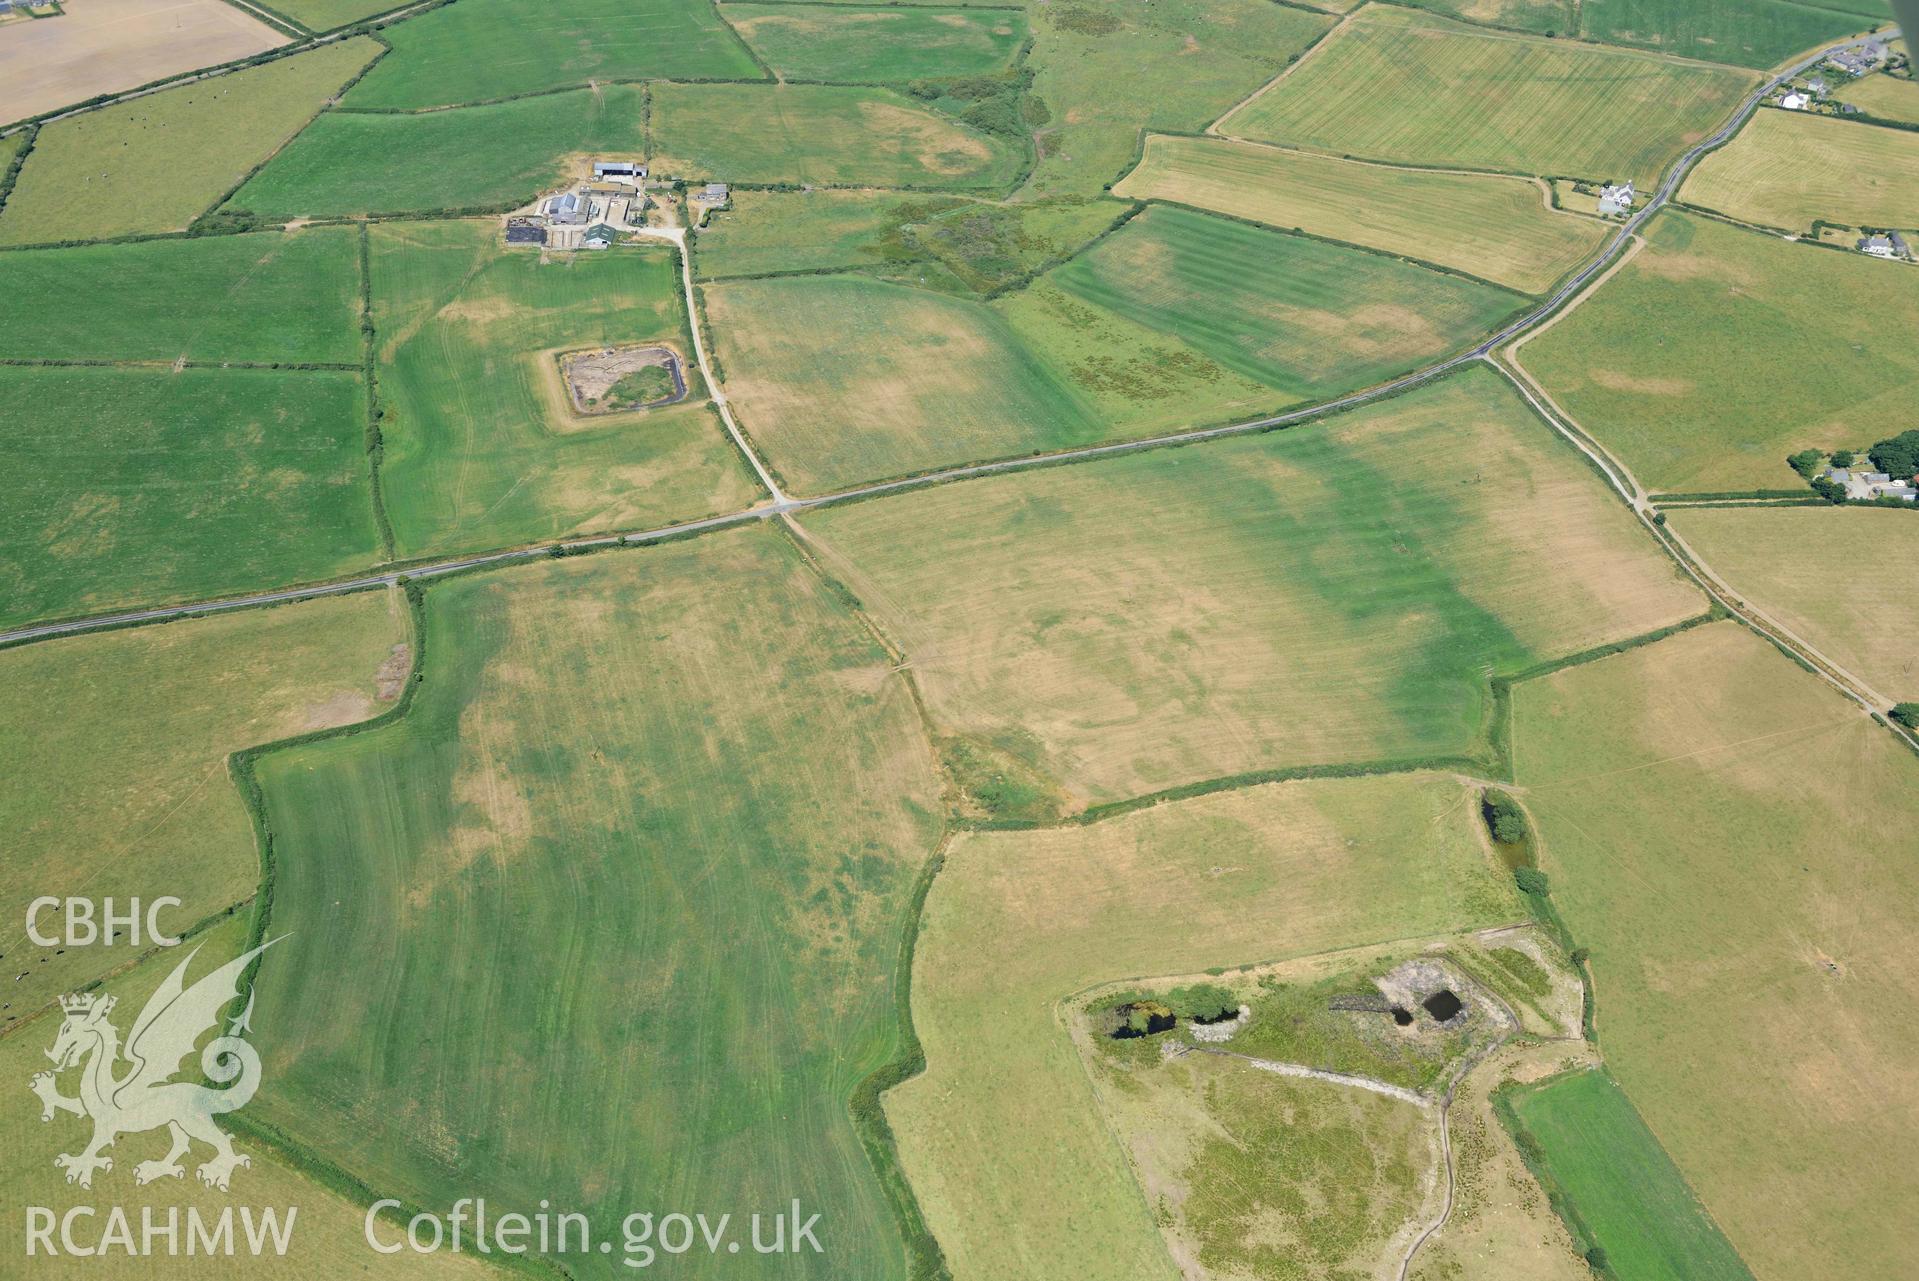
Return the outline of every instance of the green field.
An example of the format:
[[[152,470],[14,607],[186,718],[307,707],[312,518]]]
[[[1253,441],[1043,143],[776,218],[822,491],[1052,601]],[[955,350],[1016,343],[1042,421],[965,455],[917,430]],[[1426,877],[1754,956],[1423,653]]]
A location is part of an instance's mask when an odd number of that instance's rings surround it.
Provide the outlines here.
[[[1491,708],[1486,675],[1650,630],[1699,612],[1703,598],[1682,582],[1578,456],[1553,436],[1494,373],[1476,368],[1388,402],[1299,429],[950,485],[897,500],[877,499],[807,514],[801,523],[913,661],[935,721],[1053,781],[1070,803],[1104,802],[1252,770],[1476,752]]]
[[[0,217],[0,244],[25,244],[177,230],[186,227],[311,120],[327,100],[381,51],[371,39],[352,39],[253,68],[61,120],[43,128]]]
[[[382,31],[394,50],[348,95],[348,105],[355,108],[414,108],[490,101],[552,89],[655,78],[758,79],[764,75],[707,0],[579,0],[531,9],[507,0],[462,0],[457,4],[427,13]]]
[[[40,250],[0,255],[0,288],[14,305],[0,311],[0,358],[171,362],[177,359],[201,362],[361,363],[358,247],[354,231],[319,227],[291,235],[277,233]]]
[[[1038,132],[1040,157],[1027,187],[1034,194],[1092,196],[1122,175],[1135,157],[1142,129],[1196,132],[1286,68],[1289,58],[1310,46],[1332,26],[1334,19],[1261,0],[1159,0],[1148,6],[1132,0],[1076,0],[1034,7],[1034,47],[1028,61],[1036,70],[1034,92],[1047,107],[1047,119]]]
[[[1754,223],[1803,232],[1816,218],[1856,226],[1919,227],[1919,132],[1868,125],[1799,112],[1761,110],[1730,144],[1713,153],[1688,177],[1679,198]]]
[[[1778,620],[1833,661],[1881,689],[1890,699],[1919,701],[1919,665],[1915,665],[1913,638],[1919,634],[1919,593],[1880,589],[1876,580],[1881,566],[1910,564],[1919,553],[1919,524],[1908,512],[1860,509],[1792,509],[1724,508],[1669,513],[1670,526],[1746,601]]]
[[[1576,941],[1590,949],[1599,1034],[1609,1068],[1754,1275],[1820,1281],[1899,1275],[1919,1243],[1919,1176],[1910,1158],[1919,1136],[1919,1093],[1910,1066],[1919,1052],[1919,1032],[1907,1016],[1919,999],[1919,977],[1907,962],[1919,945],[1919,891],[1911,875],[1911,815],[1919,810],[1919,760],[1843,698],[1736,623],[1724,622],[1518,687],[1513,737],[1521,795],[1536,821],[1554,898]]]
[[[727,3],[724,16],[781,78],[846,83],[899,83],[922,78],[959,77],[997,72],[1011,60],[1027,33],[1026,17],[1016,9],[975,10],[914,7],[867,8]]]
[[[953,293],[980,294],[1002,292],[1068,255],[1109,228],[1129,207],[1116,201],[1079,199],[998,203],[963,197],[865,191],[816,190],[812,191],[735,191],[731,207],[697,237],[697,273],[707,279],[842,269]]]
[[[1755,68],[1768,68],[1827,43],[1867,29],[1889,16],[1883,4],[1869,2],[1848,15],[1846,1],[1802,4],[1781,0],[1622,0],[1581,0],[1582,36],[1603,43],[1644,47],[1691,58]],[[1856,16],[1863,12],[1875,12],[1875,17]]]
[[[1576,421],[1622,460],[1649,490],[1679,492],[1789,488],[1802,483],[1783,460],[1803,448],[1859,448],[1911,426],[1911,407],[1919,390],[1919,354],[1903,337],[1919,328],[1919,276],[1862,256],[1812,248],[1668,211],[1649,225],[1646,247],[1603,286],[1517,352],[1521,361]]]
[[[603,253],[560,255],[553,260],[500,248],[497,225],[490,221],[382,225],[372,232],[371,260],[383,438],[382,482],[400,556],[475,549],[555,538],[569,533],[652,526],[749,506],[756,490],[705,399],[696,369],[691,372],[688,401],[672,408],[576,419],[559,377],[557,357],[567,351],[661,341],[690,356],[676,255],[667,247],[625,247]]]
[[[979,189],[1005,187],[1017,177],[1023,162],[1018,143],[1005,135],[981,132],[890,89],[799,84],[764,85],[660,84],[654,91],[651,112],[651,161],[654,172],[683,178],[757,184],[791,183],[825,185]]]
[[[1155,136],[1146,140],[1142,163],[1115,188],[1115,194],[1135,199],[1168,201],[1368,247],[1462,271],[1522,292],[1541,293],[1596,251],[1608,231],[1603,225],[1551,209],[1537,183],[1506,178],[1441,173],[1351,162],[1316,154],[1213,139]]]
[[[1511,1104],[1522,1125],[1538,1144],[1543,1168],[1561,1190],[1605,1254],[1609,1275],[1621,1281],[1751,1281],[1752,1275],[1700,1206],[1683,1177],[1619,1087],[1601,1071],[1582,1071],[1554,1079],[1543,1086],[1514,1092]]]
[[[379,559],[364,445],[365,407],[361,378],[351,372],[0,366],[0,400],[8,405],[10,465],[0,480],[0,624],[217,595],[333,576]]]
[[[1085,988],[1131,975],[1197,972],[1207,966],[1252,963],[1511,920],[1519,910],[1508,879],[1494,871],[1459,783],[1441,775],[1281,784],[1163,805],[1093,824],[1018,833],[968,833],[954,841],[929,897],[915,953],[913,1010],[928,1070],[886,1094],[886,1104],[909,1176],[956,1279],[1006,1281],[1092,1275],[1168,1281],[1179,1276],[1118,1140],[1102,1117],[1057,1005]]]
[[[915,472],[965,460],[1062,448],[1101,439],[1102,427],[1090,409],[1022,346],[1002,317],[982,304],[853,276],[819,276],[742,281],[705,288],[705,309],[726,374],[726,390],[746,430],[798,493],[826,492],[858,481]]]
[[[1883,74],[1875,74],[1839,88],[1836,97],[1840,100],[1860,107],[1862,111],[1876,118],[1910,124],[1919,124],[1919,82]]]
[[[255,1019],[269,1070],[253,1112],[301,1142],[324,1147],[374,1189],[438,1207],[470,1194],[529,1212],[540,1197],[588,1214],[610,1236],[634,1207],[704,1206],[709,1217],[780,1211],[795,1197],[820,1215],[822,1252],[785,1257],[787,1276],[880,1279],[904,1273],[900,1227],[848,1111],[856,1084],[899,1052],[897,968],[916,878],[937,843],[939,786],[908,686],[890,660],[778,532],[761,527],[648,550],[548,563],[431,587],[425,603],[424,681],[397,724],[264,757],[259,768],[279,857],[272,929],[291,933],[265,963]],[[617,1255],[568,1255],[573,1277],[630,1276]],[[732,1276],[726,1257],[675,1259],[677,1276]]]
[[[1471,343],[1524,304],[1517,294],[1390,258],[1164,205],[1149,210],[1048,277],[1076,298],[1135,319],[1191,346],[1233,371],[1300,400],[1327,398],[1382,381]]]
[[[1359,14],[1285,78],[1220,123],[1223,134],[1396,162],[1595,179],[1632,179],[1645,188],[1686,148],[1728,117],[1754,82],[1748,74],[1679,63],[1639,53],[1524,38],[1477,29],[1414,11],[1375,7]]]
[[[235,1146],[252,1164],[234,1174],[230,1194],[202,1186],[189,1167],[181,1179],[137,1186],[133,1167],[141,1161],[163,1157],[168,1144],[164,1130],[125,1135],[114,1145],[115,1169],[98,1176],[92,1190],[69,1186],[53,1160],[58,1153],[80,1151],[88,1132],[83,1120],[65,1114],[44,1125],[39,1106],[24,1090],[29,1078],[50,1066],[42,1053],[52,1046],[61,1021],[56,1013],[0,1042],[0,1071],[19,1084],[19,1097],[0,1113],[0,1142],[9,1157],[0,1173],[0,1193],[11,1205],[48,1207],[58,1216],[109,1198],[126,1213],[138,1244],[142,1210],[152,1209],[157,1227],[164,1228],[170,1212],[179,1214],[178,1253],[168,1256],[165,1237],[155,1236],[152,1255],[131,1258],[115,1245],[107,1257],[48,1257],[43,1246],[19,1275],[55,1281],[93,1281],[104,1276],[152,1281],[199,1281],[210,1273],[206,1257],[186,1255],[190,1210],[210,1227],[226,1211],[235,1211],[234,1236],[244,1241],[239,1203],[255,1214],[270,1207],[286,1225],[288,1206],[298,1207],[286,1255],[267,1254],[228,1267],[263,1281],[344,1281],[348,1278],[471,1281],[496,1275],[472,1254],[380,1256],[367,1248],[363,1232],[364,1203],[302,1176],[288,1160],[241,1134]],[[158,955],[104,984],[104,992],[120,1003],[111,1020],[124,1032],[160,983],[195,947],[199,949],[187,974],[190,982],[246,949],[246,919],[243,913],[174,951]],[[15,1214],[0,1231],[0,1246],[13,1258],[27,1257],[25,1214]],[[84,1213],[75,1219],[76,1244],[87,1244],[105,1230],[107,1210],[102,1206],[90,1220]],[[78,1094],[78,1072],[70,1071],[57,1082],[64,1094]],[[178,1079],[192,1080],[199,1067],[196,1056]],[[190,1161],[203,1160],[211,1150],[197,1145]]]
[[[1415,0],[1416,6],[1476,24],[1548,35],[1570,35],[1576,24],[1574,0]]]
[[[406,0],[274,0],[272,8],[275,13],[283,15],[315,31],[332,30],[403,6]]]
[[[610,85],[602,89],[545,95],[496,105],[417,114],[326,112],[236,193],[225,206],[275,218],[510,207],[527,200],[575,171],[571,158],[583,152],[631,153],[643,149],[644,89]]]
[[[0,770],[9,782],[0,792],[0,818],[8,832],[8,877],[0,897],[9,936],[0,946],[10,963],[0,1029],[138,955],[127,943],[54,951],[29,944],[23,929],[28,903],[41,895],[113,896],[117,904],[172,895],[183,902],[162,912],[160,923],[173,933],[252,897],[261,876],[251,821],[225,766],[229,752],[308,730],[365,719],[380,705],[378,673],[409,638],[399,599],[370,593],[46,642],[0,652]],[[406,674],[402,650],[393,683]]]

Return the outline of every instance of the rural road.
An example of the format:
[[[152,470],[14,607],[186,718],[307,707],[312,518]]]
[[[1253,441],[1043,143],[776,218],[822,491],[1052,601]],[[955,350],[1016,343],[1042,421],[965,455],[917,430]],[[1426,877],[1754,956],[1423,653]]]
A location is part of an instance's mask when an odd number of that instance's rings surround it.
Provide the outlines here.
[[[1492,358],[1494,350],[1542,326],[1608,268],[1636,231],[1668,203],[1702,156],[1731,138],[1770,92],[1836,52],[1866,44],[1864,37],[1834,44],[1776,74],[1747,96],[1726,124],[1682,154],[1650,200],[1622,226],[1602,251],[1539,305],[1469,349],[1373,388],[1283,413],[1242,422],[1044,454],[955,466],[915,476],[872,483],[812,498],[795,498],[785,494],[741,428],[713,375],[694,305],[694,282],[682,227],[651,232],[678,247],[696,358],[730,438],[750,464],[771,499],[741,511],[673,525],[452,558],[327,583],[43,623],[0,632],[0,647],[66,635],[367,590],[409,579],[433,578],[483,566],[534,560],[560,552],[624,544],[638,544],[721,529],[787,513],[996,474],[1071,463],[1270,430],[1368,405],[1412,390],[1475,361],[1484,361],[1505,375],[1564,437],[1594,461],[1642,520],[1650,520],[1644,495],[1618,464],[1568,430],[1557,415],[1545,412],[1530,386]],[[1828,674],[1827,679],[1859,703],[1876,696],[1868,689],[1864,695]],[[1901,33],[1893,26],[1869,39],[1891,40]],[[1721,590],[1701,579],[1716,599]]]

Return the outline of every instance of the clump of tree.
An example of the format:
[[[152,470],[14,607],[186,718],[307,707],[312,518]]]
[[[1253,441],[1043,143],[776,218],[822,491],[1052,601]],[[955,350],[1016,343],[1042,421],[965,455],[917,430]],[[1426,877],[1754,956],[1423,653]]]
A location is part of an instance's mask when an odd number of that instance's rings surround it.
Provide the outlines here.
[[[1834,504],[1843,504],[1848,500],[1845,486],[1825,476],[1818,476],[1811,479],[1810,486],[1813,491],[1828,502]]]
[[[1919,702],[1907,701],[1896,705],[1891,709],[1890,716],[1893,721],[1910,730],[1919,731]]]
[[[1489,788],[1482,793],[1481,803],[1482,817],[1494,839],[1501,844],[1514,845],[1524,842],[1530,833],[1524,812],[1509,795],[1499,789]]]
[[[1029,105],[1027,98],[1035,75],[1029,67],[1013,71],[948,80],[916,80],[909,83],[906,91],[921,100],[934,103],[952,112],[967,124],[986,132],[1023,138],[1031,125],[1042,122],[1051,116],[1035,98]]]
[[[1825,461],[1826,455],[1821,450],[1809,449],[1791,455],[1787,461],[1803,478],[1810,481],[1818,475]]]
[[[1515,883],[1521,892],[1530,895],[1543,897],[1549,894],[1550,888],[1549,878],[1545,872],[1535,867],[1521,866],[1514,871]]]
[[[1177,988],[1167,994],[1165,1003],[1178,1016],[1192,1020],[1214,1022],[1237,1012],[1240,1002],[1234,993],[1220,985],[1202,983]]]
[[[1877,470],[1898,479],[1910,479],[1919,473],[1919,427],[1903,432],[1889,439],[1880,441],[1871,448],[1869,456]]]

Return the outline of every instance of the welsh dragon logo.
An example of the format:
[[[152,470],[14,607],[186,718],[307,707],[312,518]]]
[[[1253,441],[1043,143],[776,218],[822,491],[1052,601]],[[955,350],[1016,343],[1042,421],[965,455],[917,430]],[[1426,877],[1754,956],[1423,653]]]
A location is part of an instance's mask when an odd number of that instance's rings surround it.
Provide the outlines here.
[[[167,1127],[172,1144],[164,1159],[141,1161],[134,1170],[138,1185],[185,1174],[180,1162],[196,1139],[215,1151],[195,1172],[202,1183],[226,1191],[234,1169],[251,1165],[249,1158],[235,1151],[230,1136],[213,1123],[216,1116],[242,1108],[255,1094],[262,1074],[258,1052],[241,1037],[247,1030],[253,1002],[201,1051],[200,1068],[207,1078],[225,1089],[172,1080],[205,1032],[216,1026],[224,1009],[239,996],[239,977],[271,941],[221,966],[188,987],[184,978],[198,948],[174,969],[138,1014],[124,1045],[110,1017],[116,998],[81,994],[62,998],[63,1022],[48,1056],[55,1068],[35,1074],[29,1085],[43,1104],[43,1123],[64,1111],[93,1120],[94,1132],[84,1151],[54,1157],[69,1182],[90,1188],[95,1170],[111,1171],[114,1161],[103,1153],[119,1136]],[[79,1096],[60,1094],[56,1075],[80,1067]]]

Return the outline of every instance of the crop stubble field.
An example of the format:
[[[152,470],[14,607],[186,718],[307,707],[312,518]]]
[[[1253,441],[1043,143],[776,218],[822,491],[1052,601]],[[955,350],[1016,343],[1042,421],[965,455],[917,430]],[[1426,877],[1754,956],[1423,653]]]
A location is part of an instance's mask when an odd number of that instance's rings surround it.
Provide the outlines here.
[[[1908,1157],[1919,1128],[1909,1063],[1919,1050],[1907,1013],[1919,995],[1908,959],[1918,945],[1908,817],[1919,805],[1919,762],[1885,732],[1745,629],[1727,621],[1520,686],[1515,695],[1516,776],[1540,831],[1554,898],[1577,940],[1591,949],[1601,1040],[1610,1070],[1755,1275],[1831,1279],[1898,1275],[1915,1246],[1919,1185]]]
[[[1352,162],[1313,153],[1211,139],[1159,136],[1147,138],[1142,163],[1115,188],[1116,195],[1189,205],[1428,261],[1529,293],[1541,293],[1596,251],[1608,230],[1603,224],[1551,209],[1538,184],[1507,178],[1419,171]]]
[[[489,221],[386,224],[372,231],[371,258],[383,439],[382,481],[398,552],[402,557],[530,542],[578,532],[657,525],[749,506],[757,490],[705,399],[695,370],[688,401],[669,407],[590,419],[574,418],[560,384],[557,361],[560,352],[657,342],[689,350],[677,257],[668,246],[623,247],[599,254],[545,255],[501,248],[496,224]]]
[[[191,70],[243,58],[284,44],[287,37],[237,6],[214,0],[172,0],[161,7],[135,0],[90,0],[64,8],[57,21],[32,21],[11,26],[0,40],[0,124],[33,116],[106,93],[129,89]]]
[[[1613,180],[1631,178],[1644,189],[1685,149],[1726,118],[1755,81],[1749,75],[1627,51],[1559,43],[1477,28],[1412,11],[1383,7],[1365,9],[1277,84],[1219,122],[1219,131],[1231,136],[1398,162]]]
[[[1256,962],[1512,919],[1520,912],[1514,893],[1476,836],[1470,795],[1449,777],[1415,776],[1279,784],[1165,805],[1086,826],[1017,833],[972,833],[955,840],[929,897],[914,959],[914,1018],[927,1055],[927,1072],[888,1093],[885,1101],[909,1176],[957,1279],[1082,1276],[1087,1258],[1098,1258],[1101,1274],[1167,1280],[1178,1276],[1118,1142],[1102,1118],[1055,1005],[1078,990],[1131,975],[1196,972],[1205,967]]]
[[[939,783],[907,686],[875,643],[779,533],[761,526],[649,551],[561,561],[434,586],[425,599],[425,679],[398,723],[263,757],[258,768],[279,853],[273,931],[290,933],[263,970],[257,1019],[269,1073],[256,1109],[275,1126],[424,1205],[473,1194],[530,1212],[542,1196],[610,1225],[668,1188],[674,1203],[736,1214],[784,1210],[793,1196],[821,1215],[824,1252],[788,1255],[789,1275],[877,1279],[902,1270],[901,1232],[848,1113],[853,1087],[897,1051],[895,970],[915,880],[937,842]],[[567,1256],[575,1276],[627,1276],[617,1256]],[[688,1275],[727,1275],[727,1257],[681,1259]]]
[[[945,486],[900,502],[878,499],[806,515],[802,525],[913,661],[935,719],[1053,778],[1078,802],[1108,801],[1247,770],[1474,752],[1490,708],[1486,675],[1655,629],[1699,612],[1704,601],[1640,535],[1597,478],[1491,373],[1478,370],[1315,427]],[[1420,484],[1393,482],[1414,459]]]

